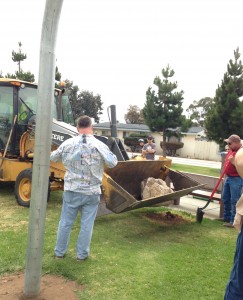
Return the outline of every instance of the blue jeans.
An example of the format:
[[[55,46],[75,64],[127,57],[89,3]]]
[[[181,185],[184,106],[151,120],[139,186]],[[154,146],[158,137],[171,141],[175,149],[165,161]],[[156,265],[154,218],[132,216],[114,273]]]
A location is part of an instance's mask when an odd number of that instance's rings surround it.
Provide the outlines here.
[[[236,249],[235,253],[233,266],[231,271],[230,278],[227,284],[225,293],[224,300],[239,300],[243,299],[243,232],[242,229],[238,236],[236,245]]]
[[[63,196],[63,202],[62,211],[57,234],[57,240],[55,248],[55,256],[63,256],[67,251],[69,243],[71,230],[78,213],[81,209],[81,217],[80,230],[77,242],[76,248],[77,258],[84,259],[88,257],[90,252],[90,245],[93,229],[94,221],[97,213],[100,195],[86,195],[76,192],[68,191],[64,191]]]
[[[222,200],[224,203],[224,220],[225,220],[233,224],[234,219],[236,211],[236,204],[239,199],[241,195],[243,180],[241,177],[231,177],[227,176],[225,181],[223,190],[222,195]]]

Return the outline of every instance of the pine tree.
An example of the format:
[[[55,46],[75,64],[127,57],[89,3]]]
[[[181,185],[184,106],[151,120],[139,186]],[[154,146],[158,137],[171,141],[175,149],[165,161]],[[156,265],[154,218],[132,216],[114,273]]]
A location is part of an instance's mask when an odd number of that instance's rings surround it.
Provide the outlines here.
[[[21,42],[18,42],[19,47],[19,51],[17,52],[16,53],[13,49],[12,54],[12,59],[15,63],[16,61],[18,65],[18,73],[21,73],[21,65],[20,65],[22,61],[24,61],[27,57],[27,55],[22,53],[22,48],[21,50],[22,44]]]
[[[242,125],[243,115],[243,104],[241,99],[240,99],[243,95],[243,67],[240,58],[239,47],[234,52],[234,61],[230,60],[227,66],[227,71],[224,75],[221,85],[217,88],[215,97],[211,108],[208,112],[206,116],[205,123],[205,127],[208,137],[216,142],[224,149],[224,139],[233,134],[237,134],[243,138],[243,129]]]
[[[150,86],[146,93],[146,101],[145,106],[143,109],[143,113],[145,122],[149,127],[151,131],[155,131],[163,133],[163,155],[166,156],[166,137],[169,133],[168,129],[175,129],[181,126],[184,120],[182,114],[183,110],[182,106],[183,96],[184,91],[177,92],[177,82],[170,82],[169,79],[174,76],[174,71],[168,66],[162,70],[163,81],[157,76],[154,80],[154,84],[158,89],[157,94]]]
[[[34,82],[35,81],[35,77],[34,74],[29,71],[24,73],[21,67],[21,62],[24,61],[27,57],[27,55],[23,53],[22,52],[22,43],[20,42],[18,43],[19,47],[19,51],[18,52],[12,51],[12,60],[15,62],[17,62],[18,68],[18,70],[13,74],[8,73],[4,76],[7,78],[15,78],[26,81],[30,82]]]

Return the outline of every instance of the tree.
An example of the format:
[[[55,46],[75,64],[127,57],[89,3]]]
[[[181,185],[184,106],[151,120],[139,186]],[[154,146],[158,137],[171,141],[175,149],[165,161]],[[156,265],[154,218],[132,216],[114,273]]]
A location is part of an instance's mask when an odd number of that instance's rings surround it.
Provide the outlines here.
[[[21,67],[21,62],[25,60],[27,57],[27,55],[23,53],[21,47],[22,47],[22,43],[20,42],[18,43],[19,47],[19,51],[18,52],[12,51],[12,60],[15,62],[17,62],[18,68],[18,70],[13,74],[7,73],[6,78],[14,78],[30,82],[34,82],[35,80],[34,74],[29,71],[24,73]]]
[[[126,123],[135,124],[143,124],[144,122],[142,111],[137,105],[129,105],[129,109],[128,107],[127,112],[124,116],[124,120],[125,118]]]
[[[176,156],[176,151],[179,149],[183,148],[184,144],[184,143],[176,141],[171,141],[173,142],[166,142],[166,150],[168,155],[174,157]],[[163,147],[163,142],[160,142],[160,145],[162,149]]]
[[[57,81],[61,81],[61,73],[59,71],[57,66],[56,65],[55,74],[55,80]]]
[[[218,143],[224,149],[224,139],[230,135],[235,133],[242,137],[243,137],[243,129],[242,125],[243,113],[243,105],[241,97],[243,96],[243,68],[241,60],[239,60],[240,56],[239,49],[238,47],[234,52],[234,60],[230,60],[227,66],[227,71],[224,75],[221,85],[217,88],[215,97],[211,108],[208,112],[206,116],[205,125],[207,136],[211,139]]]
[[[103,108],[103,102],[101,101],[101,97],[98,93],[95,97],[93,93],[86,90],[79,92],[79,90],[78,86],[73,86],[73,82],[68,80],[65,80],[66,88],[68,89],[69,99],[71,104],[75,119],[82,115],[87,115],[92,118],[94,118],[95,122],[99,123],[100,117],[98,117],[102,114]]]
[[[76,113],[78,116],[83,115],[87,115],[92,118],[94,118],[95,122],[99,123],[99,119],[101,118],[98,116],[102,114],[103,107],[102,109],[103,102],[101,101],[101,97],[98,93],[95,97],[93,94],[93,92],[90,92],[86,90],[83,90],[78,96],[76,108]]]
[[[181,125],[180,132],[187,132],[190,127],[193,126],[193,123],[191,119],[185,118],[187,117],[183,115],[182,117],[182,121]]]
[[[163,133],[163,155],[166,156],[166,136],[168,136],[167,128],[176,128],[182,125],[184,119],[182,115],[183,110],[182,105],[183,95],[184,91],[177,92],[177,82],[172,82],[168,79],[174,76],[174,71],[168,66],[162,70],[163,81],[157,76],[154,80],[154,84],[158,89],[157,94],[150,86],[146,93],[146,102],[143,111],[145,122],[149,127],[151,131],[155,131]]]
[[[204,97],[206,98],[203,98],[198,101],[194,100],[192,104],[190,104],[186,111],[189,113],[189,118],[192,122],[193,127],[194,126],[197,126],[204,127],[205,117],[208,111],[211,107],[213,102],[213,99],[209,97]]]
[[[5,77],[6,78],[13,78],[18,79],[29,82],[34,82],[35,80],[34,74],[29,71],[28,72],[24,72],[20,71],[20,74],[17,70],[14,74],[7,73]]]
[[[79,92],[79,86],[74,86],[72,81],[66,79],[65,81],[66,89],[68,90],[69,98],[75,119],[82,115],[87,115],[94,119],[98,123],[103,110],[103,103],[101,100],[101,96],[99,95],[94,96],[93,93],[86,90]],[[27,58],[27,55],[22,53],[22,44],[23,43],[19,42],[19,52],[12,51],[12,60],[18,63],[18,71],[13,74],[8,73],[5,77],[10,78],[15,78],[26,81],[30,82],[34,82],[35,80],[34,74],[30,72],[24,72],[20,66],[21,62]],[[55,80],[60,82],[59,83],[55,82],[55,87],[61,89],[64,87],[60,85],[61,78],[61,74],[56,66],[55,73]],[[0,77],[3,75],[0,73]]]
[[[20,74],[21,70],[21,62],[25,60],[27,57],[27,55],[22,53],[22,48],[21,50],[22,44],[21,42],[18,42],[19,47],[19,51],[17,52],[16,53],[13,49],[12,54],[12,60],[15,62],[17,62],[18,67],[18,71]]]

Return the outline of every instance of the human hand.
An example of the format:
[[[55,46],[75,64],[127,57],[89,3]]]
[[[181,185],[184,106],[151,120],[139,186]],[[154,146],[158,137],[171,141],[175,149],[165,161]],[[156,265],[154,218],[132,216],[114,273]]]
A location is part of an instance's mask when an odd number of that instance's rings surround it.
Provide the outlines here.
[[[234,161],[235,159],[233,155],[231,155],[228,157],[228,161],[233,164],[234,164]]]

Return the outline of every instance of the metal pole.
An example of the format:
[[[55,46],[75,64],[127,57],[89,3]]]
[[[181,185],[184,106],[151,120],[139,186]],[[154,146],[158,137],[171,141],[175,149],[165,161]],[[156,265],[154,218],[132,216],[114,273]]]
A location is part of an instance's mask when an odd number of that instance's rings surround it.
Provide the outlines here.
[[[117,137],[117,127],[116,112],[116,107],[115,105],[111,105],[110,107],[111,111],[111,137]]]
[[[51,146],[51,136],[52,124],[51,107],[54,101],[55,62],[55,55],[54,53],[59,20],[61,12],[63,0],[46,0],[45,10],[42,27],[42,32],[40,48],[39,73],[38,98],[35,140],[34,157],[32,183],[29,220],[28,238],[25,275],[24,288],[24,292],[26,296],[37,296],[40,291],[40,287],[42,268],[42,260],[44,240],[44,232],[46,212],[47,197],[49,181],[50,152]]]

